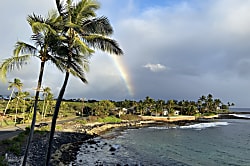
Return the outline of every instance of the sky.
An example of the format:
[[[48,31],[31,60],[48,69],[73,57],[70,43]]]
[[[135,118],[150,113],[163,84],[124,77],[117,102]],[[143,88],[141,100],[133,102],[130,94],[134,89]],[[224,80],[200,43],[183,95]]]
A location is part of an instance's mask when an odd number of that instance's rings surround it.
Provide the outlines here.
[[[223,103],[232,102],[238,107],[250,107],[250,7],[250,0],[148,0],[100,0],[101,7],[97,12],[98,16],[107,16],[114,29],[113,39],[117,41],[124,52],[123,56],[110,55],[97,50],[90,60],[90,71],[85,74],[89,84],[83,84],[79,79],[71,77],[65,93],[65,98],[73,98],[123,100],[138,100],[143,99],[147,96],[156,99],[192,100],[196,101],[203,95],[212,94],[214,98],[219,98]],[[26,20],[27,15],[34,13],[46,16],[49,10],[55,9],[55,2],[51,0],[36,1],[32,0],[19,1],[13,0],[1,1],[0,12],[1,29],[0,34],[0,57],[1,61],[11,56],[15,43],[19,40],[31,43],[30,37],[32,32]],[[34,59],[20,70],[15,70],[7,75],[7,82],[0,82],[0,95],[8,95],[12,92],[8,88],[8,81],[13,81],[14,78],[19,78],[24,84],[23,91],[30,91],[33,96],[37,82],[40,60]],[[56,98],[65,76],[51,64],[47,63],[42,87],[50,86]]]

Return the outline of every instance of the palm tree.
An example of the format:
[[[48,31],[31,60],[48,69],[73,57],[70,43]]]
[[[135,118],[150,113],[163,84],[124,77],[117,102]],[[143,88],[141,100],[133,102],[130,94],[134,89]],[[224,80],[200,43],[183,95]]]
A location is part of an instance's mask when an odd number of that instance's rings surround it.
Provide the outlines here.
[[[22,108],[21,108],[23,115],[23,124],[25,121],[25,109],[27,109],[26,100],[26,99],[30,94],[30,93],[26,91],[24,92],[20,92],[18,96],[20,101],[22,104]]]
[[[20,69],[31,57],[35,57],[39,58],[41,62],[40,64],[40,68],[38,80],[36,89],[34,107],[33,115],[30,132],[24,157],[23,164],[21,165],[26,165],[26,162],[30,144],[33,136],[36,119],[37,107],[38,102],[39,94],[41,87],[45,63],[49,60],[54,64],[61,70],[63,70],[62,63],[59,63],[59,61],[54,54],[52,48],[51,50],[52,45],[57,38],[55,36],[57,32],[53,29],[57,29],[58,24],[57,23],[59,18],[56,12],[51,12],[46,19],[40,16],[34,14],[27,17],[27,20],[31,27],[34,33],[31,37],[35,44],[34,46],[24,42],[19,41],[17,42],[14,50],[14,54],[11,58],[5,59],[5,61],[1,64],[0,69],[1,79],[5,80],[7,72],[14,70],[14,68]]]
[[[87,65],[89,57],[94,51],[90,47],[114,54],[119,55],[123,54],[117,42],[109,37],[113,32],[112,26],[110,25],[109,20],[105,17],[96,17],[95,10],[99,9],[99,4],[93,0],[82,0],[77,3],[73,4],[71,0],[67,0],[65,6],[60,0],[56,0],[57,8],[59,12],[63,19],[63,31],[62,33],[65,40],[62,40],[63,44],[58,53],[58,54],[62,54],[67,55],[67,60],[66,58],[67,65],[65,77],[64,81],[58,96],[52,120],[50,134],[49,144],[47,154],[46,164],[48,166],[51,154],[52,142],[55,130],[56,122],[59,111],[60,106],[67,84],[69,78],[70,70],[73,75],[79,77],[84,84],[88,81],[85,78],[84,73],[87,69],[88,65]],[[72,59],[75,58],[75,61]],[[82,69],[82,65],[84,65]]]
[[[163,106],[165,103],[165,101],[160,99],[159,98],[156,102],[156,116],[158,115],[158,111],[159,113],[160,111],[163,116]]]
[[[16,87],[18,91],[21,91],[21,89],[23,85],[23,83],[21,83],[20,79],[16,78],[15,77],[13,82],[9,82],[9,84],[8,89],[12,89],[11,95],[10,96],[6,107],[4,111],[4,115],[5,115],[9,105],[11,99],[14,92],[14,90]]]
[[[15,126],[17,122],[18,107],[20,102],[21,104],[24,103],[25,103],[25,96],[26,98],[29,94],[29,92],[25,92],[19,91],[17,92],[15,92],[15,97],[13,101],[17,102],[16,103],[16,104],[15,108],[16,106],[15,111],[16,109],[15,118]],[[18,109],[22,110],[20,108]],[[21,107],[25,107],[23,106],[22,106]],[[24,112],[23,113],[24,115]],[[24,121],[24,118],[23,119]]]
[[[168,115],[172,115],[174,112],[174,108],[175,104],[174,100],[168,100],[166,105],[168,110]]]
[[[49,99],[51,95],[53,96],[51,93],[51,89],[49,87],[45,87],[43,90],[43,98],[44,100],[42,114],[42,119],[45,118],[47,106],[48,106],[48,102],[46,101],[48,97]]]
[[[214,107],[215,111],[217,111],[217,108],[220,107],[221,101],[220,99],[214,99],[214,105],[215,109]]]

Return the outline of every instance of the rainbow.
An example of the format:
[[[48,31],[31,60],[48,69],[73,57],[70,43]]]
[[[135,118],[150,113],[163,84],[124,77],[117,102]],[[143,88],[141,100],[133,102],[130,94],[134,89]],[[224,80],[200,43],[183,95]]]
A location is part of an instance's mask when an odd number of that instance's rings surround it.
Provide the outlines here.
[[[131,80],[129,76],[129,73],[126,68],[122,61],[122,57],[120,56],[111,55],[112,57],[112,59],[116,67],[119,72],[121,77],[125,84],[129,94],[131,97],[134,96],[134,90],[132,86]]]

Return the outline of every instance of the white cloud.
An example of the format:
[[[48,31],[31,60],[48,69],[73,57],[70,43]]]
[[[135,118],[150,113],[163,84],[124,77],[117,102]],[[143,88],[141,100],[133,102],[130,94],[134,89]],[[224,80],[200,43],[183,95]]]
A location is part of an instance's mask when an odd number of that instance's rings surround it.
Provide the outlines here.
[[[153,72],[158,72],[166,70],[166,66],[159,64],[153,64],[149,63],[143,66],[144,67],[149,69]]]

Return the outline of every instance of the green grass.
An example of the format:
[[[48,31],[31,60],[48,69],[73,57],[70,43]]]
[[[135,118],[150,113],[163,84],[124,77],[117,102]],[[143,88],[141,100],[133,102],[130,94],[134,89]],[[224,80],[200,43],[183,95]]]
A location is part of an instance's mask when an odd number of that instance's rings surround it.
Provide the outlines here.
[[[25,141],[25,139],[27,135],[28,134],[24,131],[25,132],[22,132],[17,136],[12,139],[10,139],[4,140],[0,142],[0,145],[7,145],[5,146],[6,148],[6,152],[11,152],[15,154],[16,155],[20,155],[21,151],[21,148],[23,144]]]
[[[76,120],[76,122],[82,124],[86,124],[88,122],[84,119],[80,119],[82,120]]]
[[[102,118],[98,118],[98,122],[109,123],[120,123],[121,121],[122,120],[113,116],[109,116]]]

